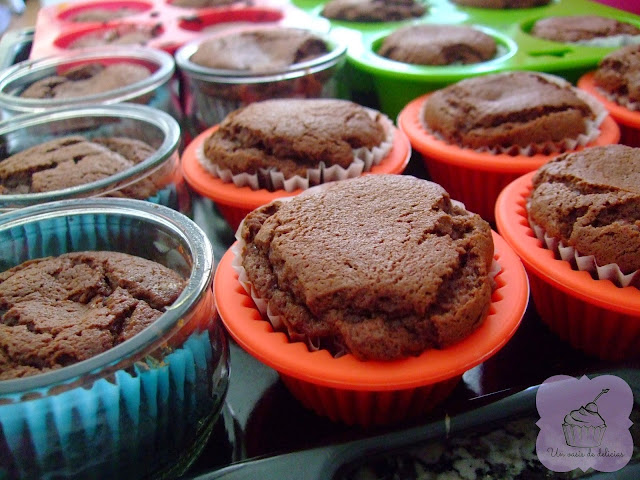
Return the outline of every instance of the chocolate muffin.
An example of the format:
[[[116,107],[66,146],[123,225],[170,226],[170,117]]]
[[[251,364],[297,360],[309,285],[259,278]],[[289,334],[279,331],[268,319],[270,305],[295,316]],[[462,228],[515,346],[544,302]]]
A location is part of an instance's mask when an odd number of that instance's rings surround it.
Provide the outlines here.
[[[284,28],[268,28],[230,33],[213,37],[201,43],[197,50],[189,59],[197,65],[214,69],[246,71],[251,72],[266,72],[282,70],[291,65],[303,62],[321,56],[329,51],[323,39],[304,29]]]
[[[533,186],[528,207],[528,214],[532,223],[542,228],[547,235],[560,241],[566,246],[574,247],[580,255],[594,255],[597,265],[617,264],[623,273],[627,274],[640,269],[640,149],[621,145],[610,145],[599,147],[593,147],[559,156],[539,169],[532,180]]]
[[[521,71],[486,75],[463,80],[435,92],[429,96],[424,105],[424,122],[427,129],[447,142],[468,148],[486,150],[499,149],[515,153],[522,148],[530,145],[562,142],[566,139],[574,139],[588,131],[587,120],[594,120],[596,116],[591,106],[582,99],[572,85],[558,77],[534,72]]]
[[[227,171],[231,175],[252,175],[257,177],[255,188],[277,189],[282,187],[275,185],[272,178],[274,172],[281,174],[285,180],[297,176],[314,184],[321,183],[331,167],[350,168],[357,160],[364,164],[361,168],[368,169],[366,154],[388,142],[390,148],[390,122],[383,114],[363,107],[350,101],[337,99],[274,99],[254,103],[232,112],[204,142],[202,164],[207,170],[224,179]],[[372,162],[381,159],[387,153],[382,150]]]
[[[76,49],[109,45],[147,45],[149,41],[159,36],[162,31],[162,26],[159,24],[151,26],[149,25],[132,25],[120,24],[112,28],[91,33],[80,36],[71,42],[66,48]]]
[[[70,21],[79,23],[90,22],[98,22],[102,23],[127,17],[138,14],[142,11],[139,9],[125,7],[115,8],[97,8],[86,9],[72,16]]]
[[[0,195],[38,193],[58,190],[97,181],[128,169],[150,157],[155,151],[150,145],[136,139],[120,137],[86,139],[78,134],[52,140],[21,151],[0,161]],[[117,194],[142,199],[147,198],[155,193],[156,187],[151,178],[138,180],[135,185],[122,190]]]
[[[59,256],[30,260],[0,274],[0,380],[23,377],[61,368],[97,355],[132,337],[153,323],[178,297],[185,286],[185,280],[175,272],[155,262],[119,252],[96,251],[68,253]]]
[[[30,85],[19,95],[24,98],[44,99],[49,98],[71,98],[87,96],[109,91],[139,82],[149,77],[151,73],[148,68],[138,64],[121,62],[107,65],[99,63],[90,63],[81,65],[68,70],[62,74],[43,78]]]
[[[491,59],[496,55],[497,47],[495,40],[490,36],[479,30],[465,25],[449,25],[423,24],[403,27],[393,32],[384,39],[377,53],[382,56],[401,62],[422,65],[473,64]]]
[[[363,22],[378,22],[395,21],[413,18],[422,16],[427,12],[427,8],[424,3],[418,0],[331,0],[324,5],[321,14],[328,19]]]
[[[634,110],[639,110],[640,94],[640,45],[630,45],[616,50],[605,56],[594,73],[594,83],[599,90],[604,92],[607,97],[617,103]]]
[[[173,0],[169,2],[172,6],[187,8],[208,8],[213,7],[228,6],[234,4],[243,4],[250,5],[254,2],[251,0]]]
[[[555,16],[544,18],[535,22],[530,32],[533,36],[553,41],[571,43],[588,41],[621,35],[640,35],[640,29],[629,23],[620,21],[615,19],[596,15],[575,15],[571,16]]]
[[[452,3],[464,6],[483,8],[500,9],[506,9],[529,8],[547,5],[552,1],[550,0],[450,0]]]
[[[446,191],[437,184],[405,175],[366,175],[353,179],[335,182],[299,195],[263,206],[247,215],[238,233],[240,251],[239,260],[256,295],[268,304],[269,316],[283,323],[292,341],[305,340],[311,348],[326,348],[334,354],[350,353],[362,360],[391,360],[419,354],[427,349],[446,347],[466,337],[482,323],[488,311],[492,289],[489,271],[493,258],[493,242],[489,224],[452,201]]]

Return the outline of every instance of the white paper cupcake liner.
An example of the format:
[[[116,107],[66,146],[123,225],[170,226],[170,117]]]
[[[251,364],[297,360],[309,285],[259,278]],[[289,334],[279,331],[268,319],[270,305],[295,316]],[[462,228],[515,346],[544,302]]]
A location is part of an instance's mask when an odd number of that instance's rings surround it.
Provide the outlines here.
[[[591,47],[614,48],[619,48],[627,45],[638,44],[640,43],[640,35],[621,34],[617,35],[613,35],[605,37],[597,37],[590,39],[581,40],[573,42],[566,42],[569,43]]]
[[[529,218],[529,223],[537,239],[541,241],[544,247],[550,250],[555,254],[556,258],[569,262],[574,270],[589,272],[594,278],[601,280],[609,280],[619,287],[628,287],[635,283],[640,282],[640,269],[625,275],[617,264],[598,265],[594,255],[581,255],[573,246],[567,246],[560,240],[548,235],[544,229]]]
[[[226,183],[232,183],[239,187],[249,186],[253,190],[261,189],[259,177],[268,177],[273,189],[292,192],[298,189],[304,190],[317,185],[324,183],[358,177],[380,163],[389,153],[393,147],[394,135],[393,123],[387,116],[376,111],[366,108],[373,119],[378,115],[385,132],[385,138],[381,144],[371,149],[363,147],[353,150],[354,161],[346,168],[336,165],[328,167],[321,161],[319,167],[314,169],[308,168],[306,178],[298,175],[289,178],[285,178],[284,174],[276,169],[264,169],[258,174],[243,173],[234,175],[230,170],[221,168],[206,157],[204,153],[204,143],[196,150],[196,156],[202,167],[214,176]]]
[[[606,108],[592,96],[586,92],[574,87],[564,79],[551,75],[538,72],[538,74],[561,86],[569,86],[579,98],[587,104],[594,114],[594,119],[585,119],[585,133],[581,134],[575,138],[568,138],[558,142],[548,142],[533,144],[523,147],[515,145],[504,147],[500,146],[492,147],[483,147],[474,150],[480,153],[501,154],[528,156],[539,154],[549,155],[573,150],[585,146],[595,140],[600,134],[600,126],[608,115]],[[424,113],[426,106],[426,102],[424,102],[419,111],[420,116],[419,120],[423,129],[440,141],[449,143],[440,133],[432,131],[428,126],[424,120]],[[469,148],[462,145],[457,145],[461,148]]]
[[[262,298],[258,293],[249,279],[245,269],[242,264],[242,252],[246,244],[240,235],[244,220],[243,220],[237,230],[236,235],[236,242],[230,247],[233,254],[231,265],[234,271],[237,273],[239,282],[247,294],[249,294],[263,318],[269,319],[268,320],[275,331],[281,331],[285,332],[291,342],[301,341],[305,343],[309,351],[316,351],[325,348],[324,342],[322,338],[314,338],[302,335],[290,329],[286,321],[282,316],[275,313],[270,309],[268,301]],[[496,289],[495,277],[500,273],[501,268],[498,262],[493,258],[488,274],[491,283],[492,291]],[[347,348],[342,345],[332,343],[330,349],[334,357],[339,357],[347,353]],[[302,195],[310,194],[327,186],[323,184],[312,188],[300,194]],[[275,200],[278,202],[289,201],[293,197],[286,197]],[[465,207],[461,202],[453,200],[452,203]]]
[[[627,95],[614,95],[598,86],[596,86],[597,92],[608,100],[612,102],[622,106],[630,110],[636,111],[640,111],[640,102],[636,101],[632,101]]]

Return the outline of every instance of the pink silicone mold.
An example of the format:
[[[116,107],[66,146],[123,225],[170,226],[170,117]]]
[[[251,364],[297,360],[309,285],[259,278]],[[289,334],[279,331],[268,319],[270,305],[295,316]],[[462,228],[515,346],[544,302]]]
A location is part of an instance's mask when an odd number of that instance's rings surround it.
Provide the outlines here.
[[[35,59],[59,54],[77,48],[78,42],[85,43],[91,39],[88,49],[99,45],[130,44],[159,48],[172,54],[182,45],[213,30],[240,24],[267,24],[291,26],[305,24],[321,30],[328,30],[329,24],[322,19],[315,18],[295,6],[275,0],[253,0],[250,5],[241,1],[222,6],[197,8],[174,5],[170,0],[90,0],[80,3],[62,3],[41,8],[37,16],[30,58]]]

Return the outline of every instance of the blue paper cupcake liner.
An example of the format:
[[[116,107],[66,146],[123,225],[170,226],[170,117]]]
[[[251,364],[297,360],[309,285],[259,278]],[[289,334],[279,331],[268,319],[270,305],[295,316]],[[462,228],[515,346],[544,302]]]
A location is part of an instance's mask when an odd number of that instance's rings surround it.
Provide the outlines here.
[[[156,350],[125,369],[116,370],[112,375],[100,377],[91,383],[79,377],[71,379],[67,383],[78,382],[79,386],[55,385],[62,393],[54,394],[50,386],[29,392],[30,401],[24,398],[24,392],[0,395],[0,478],[140,478],[170,468],[189,452],[195,444],[206,440],[207,425],[212,425],[222,406],[223,395],[216,395],[217,389],[226,389],[226,381],[216,384],[216,364],[227,360],[219,325],[214,326],[213,313],[180,344]],[[30,259],[82,250],[118,250],[144,257],[145,242],[140,240],[141,230],[139,221],[131,217],[100,214],[88,214],[75,216],[48,218],[2,231],[1,243],[14,245],[13,251],[0,253],[0,272]],[[167,188],[160,194],[158,203],[168,201],[175,189]]]

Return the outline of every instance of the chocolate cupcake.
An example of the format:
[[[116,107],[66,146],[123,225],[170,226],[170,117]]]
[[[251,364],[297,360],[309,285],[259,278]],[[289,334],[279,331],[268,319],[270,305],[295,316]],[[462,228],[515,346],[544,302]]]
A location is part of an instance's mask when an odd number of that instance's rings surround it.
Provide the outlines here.
[[[147,45],[149,41],[158,36],[162,30],[161,24],[153,25],[120,24],[108,29],[88,33],[77,38],[68,44],[67,49],[77,49],[95,47],[110,45],[137,45],[142,46]]]
[[[334,180],[358,176],[380,162],[391,149],[393,141],[392,123],[387,117],[380,113],[346,100],[334,99],[275,99],[253,103],[229,114],[204,143],[200,161],[205,168],[215,176],[241,187],[247,185],[254,189],[264,188],[268,190],[284,189],[291,191]]]
[[[424,3],[418,0],[331,0],[324,5],[321,13],[324,17],[335,20],[341,20],[359,22],[385,22],[402,20],[419,17],[423,15],[427,12],[427,8]]]
[[[197,8],[195,9],[227,6],[235,4],[245,4],[249,5],[254,2],[251,0],[170,0],[170,4],[173,6],[187,8]]]
[[[280,28],[276,29],[267,29],[243,31],[215,37],[203,41],[190,59],[193,63],[207,68],[251,72],[262,72],[277,71],[294,64],[310,60],[327,53],[327,45],[321,38],[309,31],[290,28]]]
[[[578,269],[589,271],[598,278],[608,278],[622,287],[631,284],[640,285],[640,214],[640,149],[621,145],[610,145],[601,147],[593,147],[559,156],[540,168],[532,179],[533,188],[527,210],[532,227],[540,239],[560,257],[569,261]]]
[[[175,272],[158,263],[139,257],[117,252],[94,251],[70,253],[58,256],[31,260],[0,273],[0,303],[4,306],[0,318],[0,381],[34,375],[61,368],[97,355],[127,340],[152,324],[178,297],[184,288],[186,281]]]
[[[464,6],[495,9],[510,9],[529,8],[547,5],[552,2],[550,0],[451,0],[452,3]]]
[[[640,45],[630,45],[616,50],[605,56],[601,61],[593,76],[595,86],[611,100],[631,110],[640,110],[640,83],[638,79],[640,75]]]
[[[100,105],[57,109],[55,115],[45,112],[17,116],[0,126],[0,212],[61,199],[100,196],[115,196],[142,199],[172,207],[186,214],[191,210],[191,199],[182,175],[178,152],[180,127],[176,120],[164,112],[143,105],[124,104],[120,105]]]
[[[280,26],[269,26],[217,32],[211,36],[195,40],[181,47],[176,53],[176,61],[183,74],[186,89],[184,110],[189,118],[188,126],[192,128],[194,136],[219,123],[231,112],[253,102],[277,98],[331,98],[337,96],[337,74],[346,56],[346,44],[336,42],[329,35],[306,29]]]
[[[509,152],[513,154],[560,151],[572,149],[581,144],[585,144],[597,134],[597,123],[603,119],[598,117],[603,113],[595,101],[590,101],[569,83],[558,77],[534,72],[506,72],[467,79],[435,92],[424,102],[423,120],[426,128],[445,142],[480,151]]]
[[[437,65],[470,64],[491,60],[497,54],[497,46],[495,41],[492,37],[473,27],[464,25],[449,25],[423,24],[403,27],[393,32],[384,39],[377,53],[387,58],[401,62],[420,65]]]
[[[237,264],[241,281],[277,329],[286,330],[291,341],[305,341],[311,349],[326,348],[335,355],[349,353],[360,359],[392,360],[415,355],[432,348],[443,348],[464,339],[481,324],[487,314],[492,290],[490,271],[493,259],[493,242],[489,224],[452,201],[442,186],[405,175],[368,175],[330,184],[297,196],[261,207],[248,215],[238,231]]]
[[[143,81],[151,75],[149,69],[142,65],[124,62],[107,65],[99,63],[88,63],[70,69],[59,75],[45,77],[33,83],[19,94],[24,98],[42,99],[51,98],[70,98],[88,96],[110,91]]]
[[[597,46],[620,46],[629,43],[640,43],[640,29],[631,23],[607,17],[595,15],[571,15],[569,16],[554,16],[541,19],[535,22],[530,33],[536,37],[558,42],[587,44]]]
[[[78,23],[93,22],[103,23],[128,17],[141,13],[141,9],[137,8],[129,8],[124,6],[117,8],[97,8],[85,9],[70,17],[70,21]]]
[[[159,478],[181,475],[207,439],[222,407],[228,379],[228,350],[211,294],[213,257],[206,235],[186,216],[162,206],[137,200],[108,198],[53,202],[0,214],[0,314],[0,476],[4,478]]]
[[[51,192],[102,180],[129,169],[151,157],[156,150],[143,141],[124,137],[96,138],[89,140],[78,134],[55,139],[23,150],[0,161],[0,195],[9,195]],[[126,187],[119,191],[119,195],[142,199],[148,198],[156,193],[159,188],[150,177],[141,180],[134,186]]]

